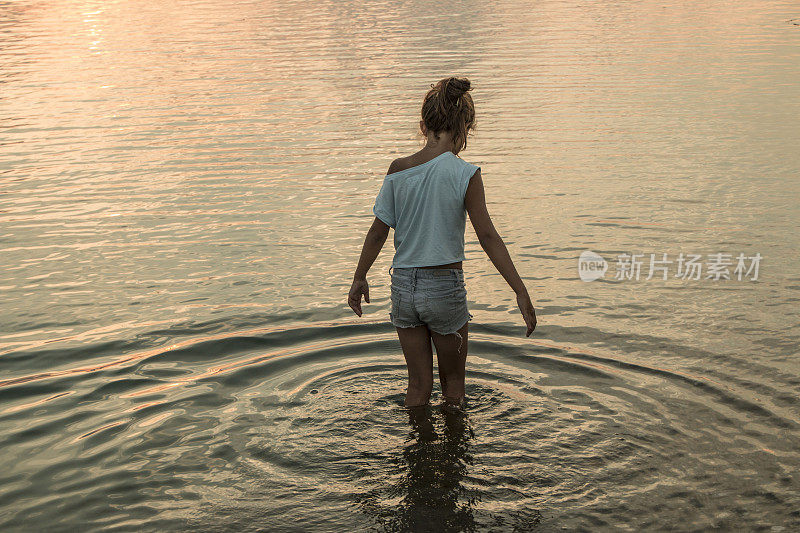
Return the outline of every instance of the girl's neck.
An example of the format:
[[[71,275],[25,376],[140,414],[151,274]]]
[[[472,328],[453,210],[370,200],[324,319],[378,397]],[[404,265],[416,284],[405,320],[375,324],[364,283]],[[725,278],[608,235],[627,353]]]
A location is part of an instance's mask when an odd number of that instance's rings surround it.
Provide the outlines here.
[[[454,145],[452,141],[449,137],[445,139],[442,135],[439,140],[429,138],[425,146],[421,151],[432,154],[440,154],[446,151],[450,151],[455,153],[455,149]]]

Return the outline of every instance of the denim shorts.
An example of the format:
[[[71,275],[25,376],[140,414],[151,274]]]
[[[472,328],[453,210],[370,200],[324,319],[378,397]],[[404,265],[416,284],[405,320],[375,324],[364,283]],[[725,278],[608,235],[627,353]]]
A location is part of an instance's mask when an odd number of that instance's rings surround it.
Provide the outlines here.
[[[426,325],[431,331],[444,335],[454,334],[461,340],[458,330],[474,317],[468,311],[463,270],[452,268],[390,268],[391,280],[391,305],[390,320],[394,326],[404,328]]]

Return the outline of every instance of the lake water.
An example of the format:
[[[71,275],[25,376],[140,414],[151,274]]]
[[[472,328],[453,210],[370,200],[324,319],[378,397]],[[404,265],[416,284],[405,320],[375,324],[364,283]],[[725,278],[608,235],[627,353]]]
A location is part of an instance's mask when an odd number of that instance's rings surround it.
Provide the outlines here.
[[[795,1],[624,2],[292,2],[19,0],[0,4],[0,247],[0,461],[0,527],[5,531],[500,531],[703,530],[791,531],[800,528],[799,220],[800,216],[800,9]],[[395,330],[388,321],[391,236],[368,276],[372,299],[358,319],[345,301],[379,186],[392,159],[418,151],[417,123],[422,98],[430,84],[449,74],[471,78],[478,126],[462,158],[482,167],[488,206],[537,307],[539,326],[529,339],[511,291],[483,253],[468,223],[464,267],[471,313],[466,413],[410,413],[403,408],[407,372]],[[588,249],[608,261],[605,277],[589,283],[579,277],[578,256]],[[701,256],[700,279],[677,275],[679,254]],[[641,277],[623,277],[621,254],[642,254]],[[729,278],[714,279],[710,256],[730,254]],[[651,255],[674,262],[648,280]],[[760,271],[735,272],[739,253]]]

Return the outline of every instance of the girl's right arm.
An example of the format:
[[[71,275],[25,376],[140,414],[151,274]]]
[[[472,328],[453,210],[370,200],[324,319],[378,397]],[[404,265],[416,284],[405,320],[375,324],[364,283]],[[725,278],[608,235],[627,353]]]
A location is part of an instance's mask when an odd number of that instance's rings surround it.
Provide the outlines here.
[[[502,239],[496,230],[486,208],[484,188],[479,168],[470,180],[465,196],[464,203],[481,246],[493,264],[517,295],[517,303],[525,321],[527,328],[526,336],[530,336],[535,328],[537,322],[533,306],[526,288],[517,271]]]

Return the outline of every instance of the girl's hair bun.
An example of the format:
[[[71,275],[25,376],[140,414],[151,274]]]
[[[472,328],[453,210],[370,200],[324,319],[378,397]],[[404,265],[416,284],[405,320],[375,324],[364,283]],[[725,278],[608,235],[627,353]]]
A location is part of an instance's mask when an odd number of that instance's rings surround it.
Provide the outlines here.
[[[424,123],[424,129],[435,134],[438,139],[439,132],[446,131],[452,134],[456,153],[466,148],[468,133],[474,128],[475,120],[475,110],[472,98],[469,93],[471,86],[469,79],[462,77],[448,77],[439,80],[436,84],[431,84],[431,88],[425,96],[421,112],[421,117]]]
[[[450,77],[442,81],[442,91],[447,98],[451,100],[457,100],[471,89],[471,84],[468,78]]]

